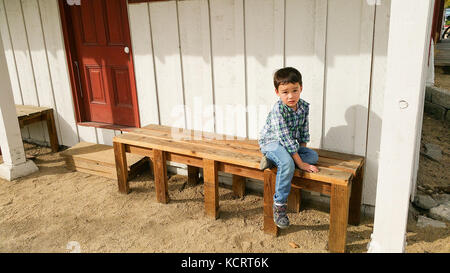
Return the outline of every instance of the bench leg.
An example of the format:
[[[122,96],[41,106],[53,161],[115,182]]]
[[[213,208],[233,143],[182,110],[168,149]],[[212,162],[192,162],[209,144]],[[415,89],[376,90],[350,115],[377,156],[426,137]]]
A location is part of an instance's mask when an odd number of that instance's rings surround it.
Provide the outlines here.
[[[233,194],[238,197],[242,198],[245,194],[245,190],[246,182],[245,177],[244,177],[237,175],[232,175],[232,186]]]
[[[353,225],[359,225],[360,223],[361,205],[362,194],[363,184],[364,170],[364,166],[362,166],[360,171],[352,181],[352,187],[350,199],[349,217],[348,224]]]
[[[128,172],[126,155],[125,144],[121,143],[114,142],[113,145],[114,149],[115,161],[117,175],[118,187],[120,193],[124,193],[127,194],[130,192],[128,182]]]
[[[154,159],[149,157],[148,164],[149,164],[150,176],[151,177],[154,179],[155,175],[154,177],[154,166],[153,161]]]
[[[188,174],[188,183],[186,183],[190,186],[194,186],[198,184],[199,180],[199,169],[198,167],[190,166],[188,164],[187,168]]]
[[[48,130],[48,134],[50,139],[50,145],[53,153],[54,152],[58,152],[59,148],[59,144],[56,130],[54,117],[53,110],[51,110],[47,112],[46,117],[47,126]]]
[[[349,196],[351,189],[351,183],[348,185],[331,185],[330,208],[330,227],[329,234],[328,247],[330,252],[336,252],[343,253],[345,252],[347,232],[347,228],[349,205]]]
[[[291,187],[291,190],[289,194],[287,203],[288,207],[288,211],[291,212],[299,213],[300,212],[301,200],[301,189]]]
[[[264,233],[276,236],[278,235],[278,228],[275,224],[273,218],[273,198],[275,191],[276,173],[269,169],[264,170],[264,203],[263,208],[264,214],[263,225]]]
[[[218,182],[218,166],[216,161],[207,159],[203,159],[204,183],[205,212],[208,217],[215,219],[219,218],[219,205]]]
[[[159,150],[154,150],[154,161],[153,159],[154,172],[155,190],[156,192],[157,202],[165,204],[169,202],[168,189],[167,164],[166,166],[166,152]]]

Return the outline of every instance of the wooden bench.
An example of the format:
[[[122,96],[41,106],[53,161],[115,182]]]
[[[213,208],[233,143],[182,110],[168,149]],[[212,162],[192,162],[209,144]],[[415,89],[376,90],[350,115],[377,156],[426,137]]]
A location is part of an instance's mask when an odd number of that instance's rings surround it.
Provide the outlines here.
[[[219,218],[218,171],[232,173],[233,191],[240,196],[244,194],[246,177],[264,181],[264,232],[273,235],[277,235],[278,230],[273,221],[272,205],[276,173],[276,168],[259,171],[259,165],[262,155],[256,140],[242,139],[235,137],[197,131],[174,128],[166,126],[150,125],[145,127],[132,130],[119,136],[114,137],[113,142],[116,164],[119,192],[130,193],[126,168],[126,152],[148,156],[152,160],[155,183],[155,189],[158,202],[165,203],[169,202],[167,179],[166,161],[172,161],[188,165],[188,179],[191,184],[197,183],[199,172],[199,168],[203,168],[205,212],[207,216],[215,219]],[[319,173],[307,173],[299,170],[295,171],[289,202],[291,208],[299,212],[300,204],[300,190],[304,189],[330,195],[330,217],[329,248],[331,252],[345,252],[347,222],[358,226],[360,219],[360,215],[363,169],[364,161],[363,157],[322,150],[316,150],[319,154]]]
[[[37,122],[46,121],[52,152],[57,152],[59,148],[58,138],[57,136],[54,117],[52,108],[32,106],[28,105],[16,105],[16,111],[19,123],[20,129],[27,125]]]

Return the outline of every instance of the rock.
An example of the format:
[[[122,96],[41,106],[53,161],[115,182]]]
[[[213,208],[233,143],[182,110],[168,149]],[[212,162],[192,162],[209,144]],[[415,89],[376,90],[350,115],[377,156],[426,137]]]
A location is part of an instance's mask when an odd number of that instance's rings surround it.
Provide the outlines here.
[[[450,94],[448,91],[448,90],[433,86],[430,88],[431,94],[431,101],[435,104],[439,105],[445,108],[450,108]]]
[[[293,248],[298,248],[299,247],[298,244],[297,244],[293,242],[289,242],[289,245]]]
[[[419,214],[420,216],[420,213],[414,206],[410,205],[408,211],[408,222],[416,222],[418,217]]]
[[[431,209],[430,208],[429,215],[430,217],[437,220],[441,220],[450,222],[450,201],[449,201]]]
[[[450,186],[445,186],[447,187],[441,187],[440,189],[444,192],[450,194]]]
[[[425,145],[425,153],[424,151],[423,155],[435,161],[439,161],[438,162],[442,159],[442,152],[441,147],[435,144],[427,143]]]
[[[433,194],[432,197],[438,204],[439,205],[443,204],[450,201],[450,194],[447,194],[443,193],[441,194]]]
[[[442,120],[445,118],[446,110],[443,106],[430,102],[425,101],[424,104],[424,112],[430,115],[434,119],[438,120]]]
[[[432,198],[428,195],[417,195],[414,200],[414,205],[415,205],[420,208],[427,210],[432,208],[438,206],[438,203]]]
[[[429,226],[439,228],[446,228],[446,224],[443,222],[431,219],[421,215],[417,217],[419,218],[418,219],[417,226],[421,228],[423,228]]]

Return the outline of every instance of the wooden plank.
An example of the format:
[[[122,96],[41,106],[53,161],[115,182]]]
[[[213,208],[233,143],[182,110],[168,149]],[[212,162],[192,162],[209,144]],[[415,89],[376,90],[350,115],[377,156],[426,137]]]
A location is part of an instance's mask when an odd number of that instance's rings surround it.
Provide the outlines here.
[[[301,98],[312,104],[309,111],[309,129],[311,137],[310,145],[313,147],[320,147],[322,139],[322,129],[323,109],[325,58],[326,32],[327,0],[286,0],[285,37],[285,66],[291,66],[296,68],[301,72],[304,84],[304,90],[301,94]]]
[[[348,169],[354,172],[355,172],[360,168],[361,164],[361,163],[352,162],[339,159],[324,157],[320,157],[319,155],[319,161],[317,162],[324,164],[329,164],[330,166],[334,166],[343,168],[344,169]]]
[[[169,202],[168,187],[167,167],[166,162],[166,153],[163,151],[154,149],[154,153],[153,164],[154,168],[154,172],[155,188],[157,200],[159,203],[163,203],[165,204]]]
[[[259,145],[257,140],[248,139],[237,136],[228,135],[224,134],[219,134],[207,132],[203,132],[198,130],[189,130],[182,128],[178,128],[159,125],[151,124],[140,129],[157,131],[162,133],[166,133],[174,138],[179,139],[197,140],[208,141],[212,141],[223,144],[231,145],[235,147],[244,147],[248,149],[252,149],[259,150]]]
[[[130,145],[126,145],[126,150],[128,153],[141,155],[146,156],[152,158],[154,157],[152,149],[143,148],[135,146]]]
[[[250,178],[253,178],[259,180],[264,180],[264,172],[258,169],[250,168],[237,165],[233,164],[225,163],[220,162],[222,163],[219,163],[219,171]]]
[[[273,74],[275,70],[283,67],[284,52],[284,0],[245,0],[245,30],[247,74],[248,122],[248,137],[256,139],[260,130],[265,124],[267,115],[276,101],[277,98],[274,92],[273,79]]]
[[[15,61],[24,104],[39,106],[40,104],[36,88],[35,77],[27,33],[25,25],[21,2],[16,0],[6,0],[4,3],[9,27],[13,35],[11,35],[11,40],[14,51]],[[29,124],[28,129],[30,134],[30,138],[41,142],[45,142],[44,133],[41,123],[37,124]]]
[[[55,102],[55,115],[57,115],[60,131],[60,144],[67,146],[75,146],[78,142],[77,127],[74,112],[74,106],[68,72],[68,65],[66,60],[63,35],[57,1],[38,0],[38,4],[41,15],[42,26],[43,30],[49,67],[54,94]]]
[[[4,4],[8,21],[9,28],[14,34],[10,36],[14,52],[15,59],[17,66],[18,77],[24,101],[24,104],[39,106],[39,102],[37,95],[30,51],[28,45],[28,40],[22,13],[21,2],[16,0],[5,0]]]
[[[273,196],[275,192],[276,174],[273,170],[267,169],[264,172],[264,193],[263,197],[264,199],[263,211],[264,215],[263,222],[263,227],[264,233],[276,236],[278,235],[278,228],[274,222],[273,215]]]
[[[292,187],[288,197],[287,205],[288,207],[288,211],[297,213],[300,212],[301,200],[301,190],[297,188]]]
[[[59,145],[56,128],[55,123],[54,115],[53,114],[53,110],[46,112],[46,116],[49,139],[50,139],[50,146],[52,150],[52,152],[57,152],[59,149]]]
[[[115,141],[127,144],[149,148],[164,150],[169,152],[204,158],[213,159],[218,161],[250,167],[254,168],[258,168],[259,166],[260,157],[251,156],[243,154],[236,158],[236,154],[220,150],[213,150],[202,147],[196,147],[195,149],[184,144],[176,142],[152,138],[144,136],[139,136],[131,134],[122,134],[124,135],[114,137],[114,141]]]
[[[173,139],[169,134],[171,133],[161,133],[144,129],[136,129],[127,133],[139,136],[145,136],[159,139],[164,140],[171,141],[175,140],[180,143],[184,143],[187,145],[191,145],[197,147],[203,147],[213,149],[218,149],[233,153],[250,155],[251,156],[262,157],[262,153],[258,150],[254,149],[248,149],[244,147],[237,147],[231,144],[231,140],[229,143],[222,143],[214,141],[191,140]]]
[[[155,65],[157,88],[160,119],[160,123],[164,125],[168,125],[185,128],[185,119],[183,87],[181,66],[180,49],[180,45],[178,37],[178,22],[176,5],[176,1],[159,1],[149,3],[150,16]]]
[[[115,179],[117,178],[116,174],[116,170],[115,166],[112,166],[100,161],[87,160],[78,158],[68,157],[66,155],[65,159],[66,165],[72,169],[80,167],[86,169],[108,173]],[[138,171],[142,171],[145,169],[142,165],[146,165],[146,160],[143,159],[133,164],[127,161],[128,180],[134,178]],[[129,158],[129,154],[127,154],[127,158]]]
[[[345,153],[337,152],[329,150],[323,149],[319,149],[313,148],[319,155],[319,157],[324,157],[329,158],[342,160],[354,163],[357,165],[361,165],[364,161],[364,157],[356,155]]]
[[[88,162],[96,163],[100,163],[105,166],[109,166],[114,168],[116,163],[114,156],[114,152],[113,147],[106,145],[85,142],[81,142],[76,145],[60,153],[62,156],[77,159]],[[127,158],[128,166],[135,164],[140,161],[144,157],[134,154],[126,153]]]
[[[186,128],[214,132],[214,106],[211,61],[209,9],[207,0],[193,0],[189,1],[178,1],[178,8],[179,32],[180,39],[182,63],[183,82],[187,119]]]
[[[28,42],[32,63],[33,71],[35,78],[36,89],[39,103],[39,106],[46,106],[55,109],[55,102],[53,96],[53,89],[49,69],[49,65],[47,59],[47,55],[45,50],[42,50],[46,47],[44,37],[38,3],[36,0],[23,0],[21,1]],[[51,143],[51,136],[49,136],[47,132],[48,128],[46,128],[45,123],[42,124],[45,141]],[[55,121],[56,131],[59,131],[59,124],[56,114],[54,117]]]
[[[331,188],[330,183],[321,182],[321,181],[305,179],[297,177],[294,177],[292,181],[292,187],[320,193],[328,195],[332,194],[331,193]]]
[[[352,174],[350,173],[345,172],[337,170],[335,170],[323,167],[319,167],[319,172],[317,173],[310,173],[302,171],[303,170],[296,169],[294,173],[294,177],[297,177],[311,180],[315,180],[320,181],[326,183],[343,185],[347,185],[348,183],[352,178]]]
[[[217,162],[213,160],[207,159],[203,159],[204,188],[205,210],[206,216],[215,219],[219,218],[219,203],[218,182],[218,169]]]
[[[23,118],[30,117],[34,116],[39,115],[43,112],[44,112],[49,110],[53,108],[46,107],[42,107],[31,105],[16,105],[16,113],[18,118]]]
[[[39,122],[41,122],[44,118],[42,114],[43,113],[38,113],[28,116],[24,116],[20,118],[19,119],[19,126],[22,127]]]
[[[330,208],[330,228],[329,233],[328,248],[330,252],[336,252],[343,253],[345,252],[347,233],[348,211],[349,203],[349,199],[351,188],[347,186],[337,185],[331,185]]]
[[[144,126],[151,123],[159,123],[157,92],[154,65],[154,57],[152,41],[152,34],[150,22],[148,3],[139,3],[141,4],[128,5],[130,28],[130,34],[132,43],[134,67],[139,108],[139,115],[141,126]]]
[[[203,167],[203,162],[201,158],[183,155],[179,154],[169,153],[167,156],[167,160],[184,164],[195,167]]]
[[[354,0],[342,1],[328,1],[326,52],[326,81],[325,85],[326,93],[324,105],[325,110],[323,128],[324,135],[323,148],[349,153],[361,155],[365,154],[370,83],[374,17],[375,6],[366,1]],[[348,56],[356,56],[351,58]]]
[[[117,177],[118,185],[119,192],[122,193],[128,194],[130,191],[128,181],[127,161],[125,149],[125,145],[121,143],[113,143],[116,166]]]
[[[241,176],[233,174],[232,177],[232,190],[234,195],[238,197],[242,198],[245,194],[246,178],[243,176]]]
[[[244,12],[243,8],[244,4],[244,0],[210,0],[211,24],[211,40],[214,77],[215,115],[216,132],[223,134],[234,135],[242,137],[247,137],[246,100],[245,57],[244,30]]]
[[[390,12],[391,0],[378,2],[376,7],[375,26],[373,50],[372,73],[372,79],[370,97],[367,144],[367,150],[366,155],[367,165],[364,179],[363,192],[363,196],[364,204],[375,206],[376,191],[378,171],[382,121],[385,86],[386,79],[387,51],[388,45]]]
[[[339,165],[341,164],[336,164],[328,162],[324,162],[319,160],[317,164],[315,165],[322,167],[326,167],[326,168],[338,170],[351,173],[355,175],[357,169],[355,168],[350,168],[345,166]]]
[[[5,9],[3,0],[0,3],[0,26],[1,38],[3,42],[4,51],[7,62],[8,70],[9,75],[15,104],[24,104],[22,96],[18,77],[14,52],[10,37],[11,37],[10,31],[8,23]]]

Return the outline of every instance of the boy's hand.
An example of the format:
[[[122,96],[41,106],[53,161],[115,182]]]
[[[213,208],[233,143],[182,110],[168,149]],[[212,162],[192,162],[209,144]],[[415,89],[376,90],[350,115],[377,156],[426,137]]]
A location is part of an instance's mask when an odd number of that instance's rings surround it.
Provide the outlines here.
[[[309,163],[302,162],[299,166],[299,168],[305,171],[310,172],[316,173],[320,171],[319,170],[316,166],[308,164]]]

